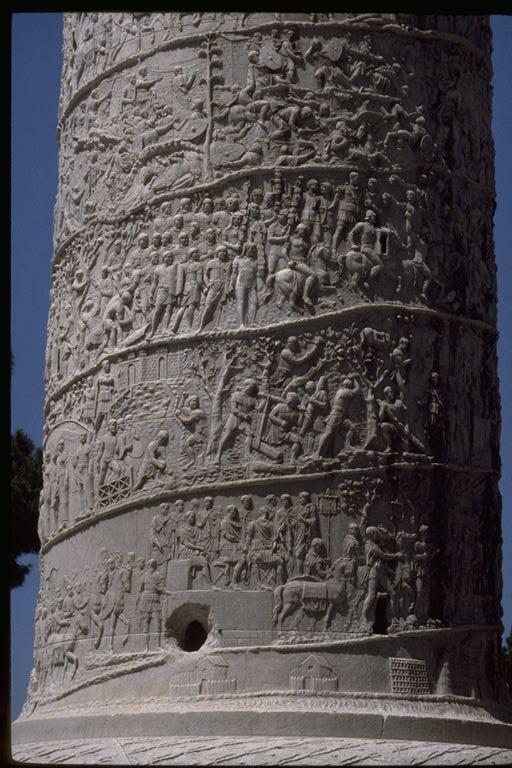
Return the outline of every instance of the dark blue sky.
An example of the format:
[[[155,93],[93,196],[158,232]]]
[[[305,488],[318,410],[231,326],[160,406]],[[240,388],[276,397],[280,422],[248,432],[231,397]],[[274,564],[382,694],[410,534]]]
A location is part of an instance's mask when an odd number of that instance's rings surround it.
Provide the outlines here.
[[[61,61],[61,13],[25,13],[12,15],[12,183],[11,210],[12,270],[11,336],[15,362],[12,380],[12,430],[23,428],[39,446],[42,440],[44,393],[44,360],[52,247],[53,212],[57,182],[57,157],[56,130]],[[509,80],[512,69],[512,17],[494,16],[494,107],[493,120],[496,154],[497,209],[495,216],[495,238],[499,285],[500,374],[502,398],[503,524],[504,552],[504,623],[508,632],[512,623],[512,346],[510,342],[512,323],[510,231],[512,188],[512,91]],[[23,703],[32,662],[33,620],[38,583],[37,560],[29,557],[35,568],[25,585],[12,593],[11,631],[12,643],[12,716],[17,717]]]

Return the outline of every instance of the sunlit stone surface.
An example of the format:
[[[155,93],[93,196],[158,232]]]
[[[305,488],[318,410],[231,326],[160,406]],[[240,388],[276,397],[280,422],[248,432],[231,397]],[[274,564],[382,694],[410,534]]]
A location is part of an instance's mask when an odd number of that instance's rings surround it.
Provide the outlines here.
[[[496,293],[492,230],[494,195],[489,24],[486,17],[374,14],[168,13],[66,13],[59,130],[60,160],[46,373],[47,396],[44,478],[41,500],[42,578],[36,617],[35,663],[25,707],[13,730],[16,759],[43,762],[212,762],[339,764],[341,759],[379,765],[400,762],[509,762],[512,730],[500,654],[501,539],[498,482],[499,397],[496,370]]]

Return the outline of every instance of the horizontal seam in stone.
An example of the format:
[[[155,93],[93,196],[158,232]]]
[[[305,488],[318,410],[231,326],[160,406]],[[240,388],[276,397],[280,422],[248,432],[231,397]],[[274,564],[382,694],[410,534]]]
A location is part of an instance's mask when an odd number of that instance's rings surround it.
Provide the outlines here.
[[[373,31],[380,34],[384,33],[436,42],[448,42],[461,46],[478,59],[491,71],[487,54],[482,50],[476,47],[465,38],[455,34],[440,32],[436,30],[405,29],[396,24],[367,23],[344,21],[316,22],[287,20],[282,22],[276,20],[246,27],[242,29],[212,30],[183,36],[166,41],[145,51],[140,51],[118,62],[79,88],[72,96],[61,114],[61,121],[65,121],[84,96],[92,90],[103,80],[118,72],[129,67],[139,65],[141,61],[161,52],[177,49],[209,38],[226,34],[239,35],[242,39],[250,33],[263,30],[284,29],[291,27],[303,30],[317,30],[328,31],[333,28],[349,31],[355,30],[365,32]]]
[[[220,645],[207,648],[207,655],[221,655],[227,653],[266,652],[293,653],[300,653],[309,649],[328,648],[341,648],[362,645],[366,643],[392,645],[400,642],[403,638],[423,636],[427,638],[472,632],[494,633],[501,634],[501,625],[470,624],[426,629],[405,630],[389,635],[364,634],[342,639],[300,641],[280,644],[275,643],[256,645],[241,645],[229,646]],[[138,651],[132,651],[124,652],[127,656],[137,657],[122,659],[117,663],[124,664],[141,662],[146,660],[157,661],[163,656],[176,655],[182,660],[189,658],[188,653],[178,648],[171,647],[167,648],[162,647],[157,651],[148,652]],[[64,638],[41,646],[35,646],[40,650],[49,649],[67,642]],[[114,634],[114,637],[146,637],[144,633],[125,633]],[[196,590],[172,590],[172,597],[182,593],[193,594]],[[90,637],[76,638],[76,642],[83,643],[91,640]],[[123,656],[123,651],[113,652],[112,657]],[[111,634],[103,634],[103,639],[113,637]],[[106,669],[115,667],[113,663],[103,667]],[[383,694],[400,698],[401,694]],[[152,631],[149,636],[156,636],[158,632]],[[242,632],[250,632],[255,630],[238,630]],[[250,593],[258,590],[245,590]],[[92,653],[101,654],[98,650]],[[111,658],[108,651],[107,658]],[[330,694],[339,692],[325,692]],[[375,695],[369,692],[368,696]],[[291,634],[294,630],[288,630]]]
[[[471,467],[438,463],[428,464],[408,464],[396,462],[384,466],[376,467],[358,467],[325,471],[312,474],[300,474],[269,476],[211,483],[205,483],[172,489],[162,490],[156,493],[133,497],[108,507],[96,509],[95,512],[55,535],[41,547],[41,553],[46,554],[53,546],[103,520],[130,510],[153,505],[171,499],[194,496],[209,491],[222,491],[229,489],[264,486],[275,481],[289,483],[306,482],[322,479],[334,478],[341,475],[368,474],[372,475],[384,473],[391,469],[399,471],[418,471],[423,470],[430,471],[439,470],[476,475],[500,475],[497,469],[482,467]]]
[[[279,698],[294,701],[301,700],[328,699],[334,703],[347,701],[353,703],[357,708],[357,700],[364,702],[371,702],[375,700],[392,704],[401,703],[405,701],[421,704],[452,704],[467,708],[480,709],[486,705],[484,701],[476,698],[453,695],[449,696],[430,694],[394,694],[386,692],[328,691],[323,692],[315,691],[294,691],[287,689],[277,689],[225,694],[198,694],[190,696],[180,696],[178,702],[185,704],[192,702],[199,704],[215,701],[235,703],[249,699],[253,700],[272,699]],[[140,700],[136,700],[132,697],[127,702],[140,701],[140,705],[157,704],[169,705],[168,711],[172,711],[172,703],[165,697],[153,697]],[[41,704],[43,706],[71,694],[76,691],[69,690]],[[497,717],[485,710],[489,717],[480,719],[480,722],[496,721]],[[432,712],[427,710],[424,714],[415,711],[413,716],[422,717],[432,717]],[[439,718],[457,717],[457,713],[438,714]],[[91,679],[90,684],[79,686],[83,688],[101,681]],[[76,716],[76,711],[72,710],[68,716],[72,717]],[[82,705],[81,709],[88,709],[91,705]],[[155,707],[154,712],[157,713],[163,710]],[[122,712],[123,701],[119,705]]]
[[[223,329],[178,335],[170,335],[144,341],[137,344],[102,355],[93,365],[74,375],[63,385],[48,395],[45,407],[45,415],[48,415],[48,408],[50,401],[56,401],[77,382],[100,370],[103,360],[113,361],[138,352],[144,352],[164,346],[189,348],[207,340],[215,341],[258,338],[285,330],[308,332],[309,327],[322,329],[323,325],[327,326],[346,315],[359,314],[381,310],[399,312],[405,311],[430,318],[472,326],[497,336],[499,335],[496,326],[481,320],[455,315],[436,309],[406,304],[386,302],[371,302],[364,304],[357,304],[306,318],[297,318],[254,328],[236,329]]]
[[[113,224],[120,223],[134,214],[152,206],[171,200],[176,199],[206,191],[213,191],[219,187],[224,187],[236,181],[255,176],[274,173],[277,167],[286,176],[297,176],[304,172],[332,173],[341,175],[351,171],[361,171],[360,165],[353,163],[338,163],[334,165],[316,164],[306,164],[292,168],[283,168],[273,165],[242,169],[227,174],[212,181],[205,182],[186,188],[162,193],[151,198],[110,218],[93,218],[87,227],[83,227],[69,235],[67,239],[57,245],[52,262],[52,272],[59,263],[65,249],[75,238],[84,234],[93,224]],[[463,171],[459,170],[451,170],[442,165],[432,163],[431,170],[463,178],[469,183],[494,198],[496,192],[489,187],[480,184]],[[372,169],[371,173],[375,176],[382,176],[387,177],[395,171],[390,167],[378,169]],[[401,170],[415,172],[421,163],[416,163],[410,166],[402,165]]]

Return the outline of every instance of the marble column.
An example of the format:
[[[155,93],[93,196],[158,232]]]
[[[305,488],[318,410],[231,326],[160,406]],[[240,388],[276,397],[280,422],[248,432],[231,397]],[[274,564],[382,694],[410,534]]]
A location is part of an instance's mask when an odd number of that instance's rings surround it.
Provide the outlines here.
[[[131,761],[177,759],[188,738],[205,740],[205,761],[228,753],[237,737],[255,737],[243,754],[257,764],[258,740],[285,750],[301,734],[304,760],[327,737],[345,747],[355,737],[362,760],[373,740],[413,739],[418,759],[437,742],[478,745],[479,760],[504,759],[512,740],[510,704],[501,669],[501,552],[499,477],[499,401],[496,356],[496,286],[492,227],[494,184],[491,121],[491,36],[487,17],[316,13],[68,13],[64,15],[64,56],[59,124],[59,175],[46,372],[47,399],[40,529],[42,552],[34,664],[27,704],[14,729],[19,759],[95,755],[116,763],[121,748]]]

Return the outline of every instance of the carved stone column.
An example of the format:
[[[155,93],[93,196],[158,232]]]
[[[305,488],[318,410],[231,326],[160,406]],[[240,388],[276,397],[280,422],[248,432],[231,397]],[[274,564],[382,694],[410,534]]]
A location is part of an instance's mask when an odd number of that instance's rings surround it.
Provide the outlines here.
[[[56,760],[48,741],[62,741],[60,754],[97,754],[116,762],[119,744],[135,763],[159,736],[154,760],[182,751],[184,736],[304,737],[304,749],[319,737],[374,738],[506,746],[512,737],[500,653],[499,397],[496,370],[496,296],[492,225],[494,199],[489,26],[486,17],[355,14],[185,13],[66,13],[60,123],[60,182],[55,214],[55,251],[48,336],[45,480],[41,500],[42,576],[36,619],[35,663],[26,707],[14,730],[21,755]]]

